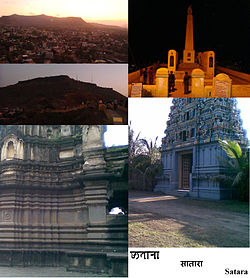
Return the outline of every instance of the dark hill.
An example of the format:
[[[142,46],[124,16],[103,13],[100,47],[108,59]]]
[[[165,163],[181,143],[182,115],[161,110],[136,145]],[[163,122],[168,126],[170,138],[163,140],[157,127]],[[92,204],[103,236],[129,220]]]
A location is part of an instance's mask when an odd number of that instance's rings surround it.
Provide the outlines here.
[[[65,106],[73,106],[81,104],[81,102],[97,101],[101,99],[105,102],[113,101],[115,98],[119,101],[125,101],[127,98],[111,88],[106,88],[100,87],[93,83],[83,82],[72,79],[65,75],[61,75],[59,76],[55,76],[39,78],[24,81],[20,81],[16,84],[1,88],[0,89],[0,100],[1,106],[18,106],[26,109],[30,109],[30,107],[36,107],[40,109],[44,108],[45,105],[59,108]]]
[[[82,18],[78,17],[55,17],[44,15],[45,14],[31,16],[12,14],[14,15],[0,17],[0,26],[7,26],[30,27],[35,27],[58,28],[83,28],[87,29],[96,28],[123,29],[123,28],[116,26],[102,25],[104,24],[89,23],[85,22]]]
[[[6,16],[2,16],[0,19],[0,25],[22,26],[26,26],[47,27],[61,27],[65,28],[70,27],[86,27],[89,25],[82,18],[78,17],[68,17],[62,18],[43,15],[29,16],[20,15],[14,14],[15,15]]]

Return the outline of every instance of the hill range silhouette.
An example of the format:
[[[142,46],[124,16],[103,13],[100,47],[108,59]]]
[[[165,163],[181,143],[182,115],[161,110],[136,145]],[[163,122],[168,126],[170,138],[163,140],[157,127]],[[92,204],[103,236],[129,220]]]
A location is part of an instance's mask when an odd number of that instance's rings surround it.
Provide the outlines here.
[[[77,28],[88,29],[97,28],[118,29],[122,30],[125,28],[113,25],[108,25],[96,23],[88,23],[85,21],[80,17],[56,17],[44,15],[45,14],[39,15],[24,15],[12,14],[14,15],[4,16],[0,17],[0,26],[8,26],[31,27],[37,27],[44,28],[42,27],[53,28],[61,28],[65,29],[70,28]]]
[[[36,118],[35,122],[51,122],[51,119],[45,117],[49,116],[40,114],[45,111],[55,111],[63,110],[67,111],[68,107],[75,107],[85,103],[84,113],[89,110],[89,117],[96,112],[100,112],[98,109],[98,104],[100,100],[106,104],[111,104],[115,100],[122,105],[126,105],[127,98],[111,88],[100,87],[92,83],[75,80],[66,75],[58,75],[60,76],[41,77],[23,81],[20,81],[16,84],[0,88],[0,110],[6,109],[7,106],[10,109],[17,108],[23,111],[21,120],[26,123],[33,120],[26,116],[29,114]],[[68,113],[68,120],[65,112],[60,114],[52,113],[56,124],[59,122],[71,121],[75,122],[82,121],[82,118],[80,114],[73,118]],[[105,119],[98,116],[97,114],[96,115],[98,123]],[[89,124],[95,124],[97,120],[93,119]],[[11,119],[11,123],[15,123],[15,119]],[[59,116],[63,113],[63,117]]]

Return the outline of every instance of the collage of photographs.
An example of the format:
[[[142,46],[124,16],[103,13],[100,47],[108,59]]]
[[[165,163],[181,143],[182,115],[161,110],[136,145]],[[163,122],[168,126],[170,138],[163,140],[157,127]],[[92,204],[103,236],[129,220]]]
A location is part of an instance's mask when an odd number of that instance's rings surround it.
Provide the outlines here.
[[[0,0],[0,257],[0,277],[169,277],[173,278],[186,277],[249,277],[250,271],[249,256],[249,203],[250,109],[249,1],[182,0],[176,1],[108,0]]]

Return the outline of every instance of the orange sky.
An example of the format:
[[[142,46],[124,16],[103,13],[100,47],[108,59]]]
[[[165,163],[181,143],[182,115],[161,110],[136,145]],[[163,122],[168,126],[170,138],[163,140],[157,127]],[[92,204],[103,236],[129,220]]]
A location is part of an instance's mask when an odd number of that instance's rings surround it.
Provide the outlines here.
[[[9,15],[13,14],[30,15],[35,15],[44,14],[52,16],[66,17],[70,16],[81,17],[88,22],[94,21],[109,20],[120,21],[127,22],[128,12],[128,0],[1,0],[1,6],[0,15]]]

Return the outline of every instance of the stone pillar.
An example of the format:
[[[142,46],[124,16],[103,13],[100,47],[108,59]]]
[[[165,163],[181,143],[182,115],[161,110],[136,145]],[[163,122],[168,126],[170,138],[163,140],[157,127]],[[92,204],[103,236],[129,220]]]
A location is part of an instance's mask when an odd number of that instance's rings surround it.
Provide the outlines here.
[[[177,62],[177,52],[174,50],[169,50],[168,53],[168,68],[169,72],[173,71],[173,74],[176,70]]]
[[[89,172],[97,172],[101,171],[101,172],[105,171],[106,164],[104,160],[103,147],[104,149],[104,132],[106,131],[106,127],[102,125],[84,125],[83,127],[82,148],[83,152],[84,160],[83,170]]]
[[[206,97],[205,94],[204,79],[205,75],[203,71],[200,69],[194,69],[191,74],[192,76],[192,86],[191,93],[190,97]]]
[[[88,215],[90,223],[95,224],[101,223],[105,223],[106,219],[107,194],[108,182],[109,176],[106,172],[106,163],[104,159],[104,132],[106,131],[106,127],[101,125],[83,125],[82,148],[84,160],[83,169],[83,181],[85,192],[85,196],[86,204],[88,208]],[[91,233],[88,234],[91,236]]]
[[[191,6],[188,7],[187,16],[186,33],[185,44],[185,48],[183,52],[183,63],[194,63],[195,55],[195,53],[193,43],[193,19],[192,10]]]
[[[108,179],[104,173],[103,176],[98,176],[94,181],[94,177],[92,180],[90,176],[84,176],[83,180],[84,186],[84,191],[86,204],[88,208],[88,215],[89,223],[94,224],[102,223],[106,222],[106,218],[107,210],[106,208],[108,203],[107,197]]]
[[[106,126],[100,125],[84,125],[82,126],[83,130],[83,137],[82,141],[83,145],[83,151],[92,148],[103,148],[104,146],[104,134],[106,131]]]
[[[223,73],[220,73],[213,78],[213,84],[212,97],[216,97],[220,98],[227,97],[231,97],[232,95],[232,79],[230,79],[228,75]]]
[[[206,65],[206,69],[204,69],[206,73],[206,77],[208,78],[212,78],[214,77],[215,65],[215,55],[214,51],[208,51],[206,57],[207,60]]]
[[[159,68],[156,72],[156,97],[168,97],[168,82],[169,72],[167,68]]]

